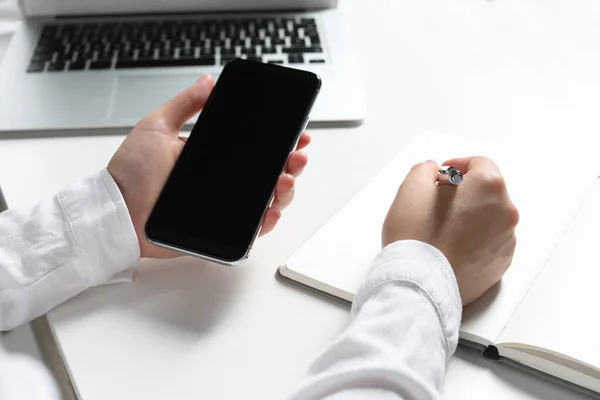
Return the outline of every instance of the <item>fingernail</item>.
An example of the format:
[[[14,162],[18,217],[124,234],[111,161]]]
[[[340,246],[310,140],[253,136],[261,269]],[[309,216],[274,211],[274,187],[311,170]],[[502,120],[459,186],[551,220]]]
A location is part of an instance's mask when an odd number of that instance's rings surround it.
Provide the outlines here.
[[[204,82],[209,80],[211,76],[208,74],[204,74],[196,81],[199,82]]]

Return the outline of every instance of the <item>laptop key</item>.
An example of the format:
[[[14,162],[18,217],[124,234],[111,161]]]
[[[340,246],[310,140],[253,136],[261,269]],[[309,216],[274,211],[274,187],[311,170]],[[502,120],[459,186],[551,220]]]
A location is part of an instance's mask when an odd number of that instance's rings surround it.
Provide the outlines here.
[[[321,43],[320,39],[318,35],[314,36],[306,36],[309,38],[311,45],[312,46],[316,46],[321,44]]]
[[[221,65],[225,65],[230,62],[238,58],[234,56],[222,56],[221,59]]]
[[[64,70],[65,68],[65,62],[63,61],[56,61],[58,62],[51,63],[49,64],[48,69],[49,72],[59,72]]]
[[[86,66],[87,62],[86,60],[77,60],[79,61],[72,62],[69,64],[68,69],[70,71],[84,70]]]
[[[322,53],[323,49],[320,47],[290,47],[288,48],[283,48],[282,51],[284,53]]]
[[[112,60],[112,59],[114,52],[111,50],[107,51],[102,51],[98,53],[98,59],[108,60]]]
[[[267,42],[263,39],[257,38],[255,37],[250,39],[250,45],[252,46],[265,45],[266,43]]]
[[[31,61],[32,63],[37,62],[43,62],[51,59],[52,58],[52,54],[42,53],[44,52],[40,53],[35,53],[32,57]]]
[[[45,61],[33,61],[35,62],[31,62],[27,70],[27,72],[32,72],[30,73],[37,72],[41,72],[44,70],[45,66]]]
[[[252,47],[250,48],[242,48],[241,50],[241,54],[244,55],[252,56],[256,56],[257,54],[256,48]]]
[[[306,46],[306,42],[304,38],[293,37],[291,40],[291,45],[294,46],[301,47]]]
[[[143,58],[153,58],[154,56],[154,49],[152,48],[142,48],[138,53],[138,57]]]
[[[314,59],[309,61],[311,62],[309,63],[325,63],[325,60],[323,59]]]
[[[271,60],[267,63],[272,64],[283,64],[283,61],[281,60]]]
[[[236,52],[235,48],[231,47],[233,48],[221,48],[221,55],[224,56],[231,56],[236,54]],[[241,54],[245,54],[247,53],[243,53],[243,49]]]
[[[216,60],[215,57],[199,57],[201,58],[189,59],[175,59],[167,60],[169,59],[147,60],[132,60],[130,61],[118,60],[116,66],[117,69],[130,68],[141,68],[164,67],[172,67],[195,66],[212,66],[216,64]]]
[[[246,60],[251,61],[258,62],[262,62],[262,58],[257,56],[248,56],[246,59]]]
[[[94,51],[99,51],[103,49],[104,48],[103,44],[99,41],[90,41],[89,44],[90,45],[89,48]]]
[[[297,54],[293,53],[288,55],[288,62],[293,64],[296,63],[304,63],[304,58],[302,54]]]
[[[41,34],[41,38],[48,38],[55,37],[57,33],[58,29],[58,26],[56,25],[49,25],[44,27]]]
[[[316,21],[312,18],[302,18],[298,24],[297,22],[297,26],[300,27],[306,28],[307,27],[316,27]]]
[[[59,48],[63,45],[62,44],[54,39],[43,39],[42,37],[38,43],[36,48],[36,52],[51,52],[55,49]]]
[[[258,29],[262,29],[266,31],[268,30],[269,26],[269,20],[263,19],[259,19],[256,24]]]
[[[208,48],[204,47],[206,48],[201,48],[200,54],[201,56],[205,56],[214,57],[215,53],[215,52],[214,48]]]
[[[92,70],[110,69],[112,66],[112,60],[97,60],[90,63],[89,69]]]
[[[195,48],[182,48],[184,49],[180,49],[179,56],[181,58],[189,58],[194,56],[195,54]]]
[[[196,66],[212,66],[216,65],[216,59],[214,55],[212,56],[201,56],[198,58],[188,61],[192,64],[189,65]],[[184,61],[184,65],[181,66],[185,66],[185,59]]]
[[[175,49],[167,48],[162,48],[160,52],[159,53],[159,57],[165,59],[170,59],[175,57]],[[147,54],[146,57],[149,57],[150,54]]]

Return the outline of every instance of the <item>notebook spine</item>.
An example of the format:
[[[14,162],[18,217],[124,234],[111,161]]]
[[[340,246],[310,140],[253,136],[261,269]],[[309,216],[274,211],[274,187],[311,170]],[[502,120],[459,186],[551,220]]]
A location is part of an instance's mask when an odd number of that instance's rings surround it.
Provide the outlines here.
[[[494,361],[500,361],[500,355],[497,347],[493,345],[490,345],[486,347],[482,353],[483,356],[488,359]]]

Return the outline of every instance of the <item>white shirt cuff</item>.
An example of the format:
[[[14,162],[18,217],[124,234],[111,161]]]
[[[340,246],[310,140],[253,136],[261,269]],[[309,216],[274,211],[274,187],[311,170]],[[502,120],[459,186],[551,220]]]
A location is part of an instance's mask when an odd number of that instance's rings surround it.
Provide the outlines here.
[[[117,185],[106,168],[97,174],[58,194],[58,198],[73,233],[82,258],[85,262],[91,286],[112,282],[124,282],[131,281],[133,274],[132,268],[140,261],[140,249],[136,234],[125,202]]]
[[[408,284],[421,293],[431,304],[435,310],[446,340],[447,359],[453,354],[457,347],[462,311],[462,303],[455,275],[449,263],[443,254],[433,246],[422,242],[411,240],[406,240],[393,243],[385,247],[375,260],[372,268],[363,286],[356,296],[353,306],[353,314],[357,313],[367,300],[387,285],[401,283]]]

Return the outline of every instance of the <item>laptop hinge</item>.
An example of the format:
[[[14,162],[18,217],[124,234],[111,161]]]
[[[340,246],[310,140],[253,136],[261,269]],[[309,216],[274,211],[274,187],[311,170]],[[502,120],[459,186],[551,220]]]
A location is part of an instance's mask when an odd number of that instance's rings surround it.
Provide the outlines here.
[[[336,7],[338,0],[262,0],[250,2],[246,0],[146,0],[142,1],[136,0],[122,0],[109,6],[105,2],[96,0],[17,0],[24,16],[31,17],[54,17],[69,18],[87,16],[91,17],[106,16],[119,16],[167,14],[172,15],[194,13],[206,13],[249,12],[261,13],[269,11],[290,12],[294,10],[318,10]]]

